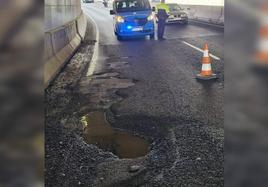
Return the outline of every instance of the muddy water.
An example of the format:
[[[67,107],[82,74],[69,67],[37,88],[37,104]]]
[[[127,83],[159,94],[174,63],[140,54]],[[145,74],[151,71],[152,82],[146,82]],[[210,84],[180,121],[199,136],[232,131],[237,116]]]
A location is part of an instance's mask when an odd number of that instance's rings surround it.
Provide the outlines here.
[[[86,127],[83,137],[88,144],[95,144],[100,148],[112,152],[120,158],[135,158],[139,157],[144,156],[148,153],[149,149],[149,143],[143,139],[139,137],[123,132],[113,128],[107,121],[103,112],[93,112],[83,117],[81,121],[83,122]]]

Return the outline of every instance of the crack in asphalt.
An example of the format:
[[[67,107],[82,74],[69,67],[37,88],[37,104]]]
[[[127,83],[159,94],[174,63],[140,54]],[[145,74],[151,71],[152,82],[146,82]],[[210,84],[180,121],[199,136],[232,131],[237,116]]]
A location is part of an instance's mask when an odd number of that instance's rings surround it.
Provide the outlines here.
[[[87,55],[84,62],[80,63],[84,57],[77,54],[67,66],[51,88],[47,92],[46,96],[47,100],[46,145],[47,158],[46,169],[48,186],[75,186],[79,185],[86,186],[157,186],[189,186],[193,187],[208,186],[223,186],[223,169],[221,165],[223,161],[222,155],[223,149],[221,140],[213,139],[223,132],[215,132],[212,137],[205,125],[199,122],[168,116],[159,116],[128,112],[122,113],[118,110],[126,99],[131,97],[138,85],[146,83],[146,81],[128,77],[122,71],[131,69],[136,64],[128,62],[134,58],[127,55],[116,55],[108,53],[109,46],[100,46],[100,55],[103,49],[109,54],[98,61],[101,68],[97,69],[92,76],[86,76],[84,72],[89,62]],[[85,143],[82,137],[84,128],[80,121],[80,117],[90,112],[102,110],[107,111],[107,119],[112,126],[130,133],[142,137],[151,143],[150,152],[144,157],[137,159],[120,159],[111,153],[104,151],[93,145]],[[176,94],[171,88],[173,84],[163,81],[161,86],[163,86],[162,91],[166,92],[172,113],[179,114],[181,110],[175,102]],[[134,164],[142,165],[142,173],[129,173],[127,168]],[[160,79],[165,80],[165,74],[156,66],[160,65],[152,63],[151,67],[158,75]],[[88,48],[81,47],[81,51],[88,55]],[[75,84],[79,79],[79,85]]]

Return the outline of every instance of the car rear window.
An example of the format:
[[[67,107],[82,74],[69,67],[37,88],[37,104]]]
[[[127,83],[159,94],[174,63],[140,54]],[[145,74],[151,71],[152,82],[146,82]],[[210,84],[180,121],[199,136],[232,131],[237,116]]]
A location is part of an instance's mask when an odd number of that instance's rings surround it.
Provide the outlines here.
[[[180,11],[183,9],[177,4],[167,4],[167,6],[168,6],[170,11]]]
[[[121,12],[138,11],[142,11],[149,10],[151,9],[150,4],[148,0],[119,0],[121,1],[116,1],[115,4],[116,10],[117,12]]]

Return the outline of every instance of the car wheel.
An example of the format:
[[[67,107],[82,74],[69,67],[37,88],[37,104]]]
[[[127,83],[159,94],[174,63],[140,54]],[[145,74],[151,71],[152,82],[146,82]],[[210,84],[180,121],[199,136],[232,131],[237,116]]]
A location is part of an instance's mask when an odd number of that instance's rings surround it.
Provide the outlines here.
[[[187,25],[188,23],[188,19],[184,21],[183,24]]]
[[[155,34],[154,36],[154,34],[150,34],[150,39],[154,39]]]

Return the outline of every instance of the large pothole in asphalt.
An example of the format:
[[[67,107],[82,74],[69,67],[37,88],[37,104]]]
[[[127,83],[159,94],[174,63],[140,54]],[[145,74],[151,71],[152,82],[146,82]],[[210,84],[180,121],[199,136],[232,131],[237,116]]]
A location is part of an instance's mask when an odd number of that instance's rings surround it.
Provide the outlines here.
[[[105,117],[105,113],[100,111],[96,111],[88,114],[88,115],[82,117],[82,122],[85,126],[85,130],[83,136],[85,140],[88,144],[93,144],[104,150],[112,152],[120,158],[136,158],[144,156],[148,153],[149,149],[149,143],[142,138],[130,134],[113,128],[108,122]]]

